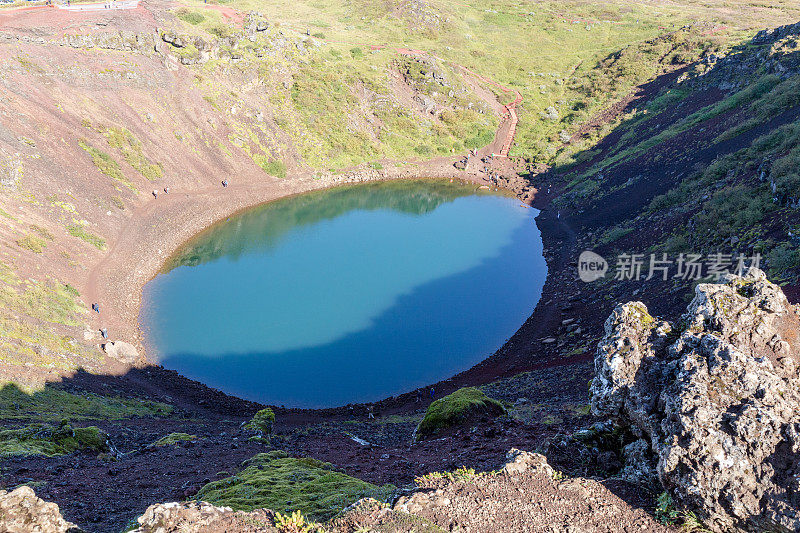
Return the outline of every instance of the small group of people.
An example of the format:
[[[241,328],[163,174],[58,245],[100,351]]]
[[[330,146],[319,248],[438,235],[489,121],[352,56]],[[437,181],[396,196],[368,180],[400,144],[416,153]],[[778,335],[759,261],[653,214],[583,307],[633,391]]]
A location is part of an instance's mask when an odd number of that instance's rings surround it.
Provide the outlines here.
[[[99,314],[100,312],[100,308],[99,303],[95,302],[91,304],[91,310]],[[108,333],[107,328],[101,328],[99,331],[103,339],[108,339]]]
[[[418,389],[416,393],[416,402],[419,403],[422,401],[423,397],[423,393],[422,389]],[[429,395],[431,399],[435,399],[435,391],[434,387],[430,387],[429,390]]]
[[[154,199],[158,199],[159,192],[156,188],[152,192]],[[227,188],[229,184],[228,180],[224,179],[221,183],[223,188]],[[162,191],[166,194],[170,194],[170,188],[169,186],[165,186]]]

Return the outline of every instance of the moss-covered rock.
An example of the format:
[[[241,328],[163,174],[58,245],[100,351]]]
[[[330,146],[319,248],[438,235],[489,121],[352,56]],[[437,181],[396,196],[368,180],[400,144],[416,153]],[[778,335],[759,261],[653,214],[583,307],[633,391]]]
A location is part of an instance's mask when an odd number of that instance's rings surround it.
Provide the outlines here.
[[[449,395],[433,402],[427,409],[425,416],[416,429],[415,438],[419,440],[435,435],[444,429],[464,423],[475,417],[484,416],[495,417],[506,414],[506,410],[500,401],[489,398],[479,389],[472,387],[460,389]]]
[[[233,476],[207,484],[199,492],[196,497],[201,500],[239,510],[250,511],[259,507],[281,512],[299,511],[309,519],[321,521],[329,519],[346,507],[363,498],[370,497],[385,501],[396,488],[391,485],[377,486],[333,470],[333,465],[310,458],[294,458],[281,451],[259,454],[242,464],[243,470]]]
[[[262,436],[271,434],[275,420],[275,415],[271,408],[266,408],[257,412],[251,420],[243,426],[244,428],[256,432]]]
[[[109,450],[109,438],[107,434],[95,426],[79,428],[74,428],[65,423],[58,427],[41,424],[35,424],[17,429],[0,430],[0,458],[21,455],[39,455],[52,456],[72,453],[79,450],[99,453]]]
[[[161,438],[151,444],[151,446],[158,447],[168,446],[176,444],[179,442],[188,441],[193,441],[197,439],[197,436],[189,434],[177,432],[178,433],[172,433]]]

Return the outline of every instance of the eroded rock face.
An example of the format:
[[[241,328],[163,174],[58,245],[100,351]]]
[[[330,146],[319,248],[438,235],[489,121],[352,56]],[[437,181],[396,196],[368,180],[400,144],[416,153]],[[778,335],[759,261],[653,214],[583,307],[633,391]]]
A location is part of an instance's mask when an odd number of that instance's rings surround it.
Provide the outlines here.
[[[27,486],[22,486],[10,492],[0,490],[0,531],[11,533],[29,533],[33,532],[44,533],[81,533],[82,531],[73,524],[63,519],[61,515],[57,504],[45,501],[37,497],[32,489]]]
[[[744,277],[726,276],[717,284],[700,284],[675,333],[668,324],[650,317],[644,304],[636,302],[618,306],[606,322],[604,339],[600,342],[595,359],[596,376],[591,387],[593,413],[613,417],[643,438],[626,448],[623,475],[642,482],[655,472],[662,484],[684,508],[693,511],[716,531],[800,531],[800,343],[797,338],[800,327],[799,309],[789,303],[779,287],[767,281],[763,272],[751,268]]]

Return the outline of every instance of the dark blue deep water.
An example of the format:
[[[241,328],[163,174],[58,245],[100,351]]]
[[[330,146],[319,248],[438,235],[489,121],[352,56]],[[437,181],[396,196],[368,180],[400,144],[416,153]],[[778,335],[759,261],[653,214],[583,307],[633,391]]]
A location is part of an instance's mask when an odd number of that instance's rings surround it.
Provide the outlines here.
[[[351,186],[289,198],[248,210],[208,229],[186,244],[168,262],[163,271],[144,288],[142,319],[150,355],[164,366],[229,393],[270,404],[303,407],[323,407],[378,400],[450,377],[489,356],[525,321],[537,303],[546,275],[540,234],[534,221],[537,210],[522,207],[518,200],[443,181],[424,180]]]

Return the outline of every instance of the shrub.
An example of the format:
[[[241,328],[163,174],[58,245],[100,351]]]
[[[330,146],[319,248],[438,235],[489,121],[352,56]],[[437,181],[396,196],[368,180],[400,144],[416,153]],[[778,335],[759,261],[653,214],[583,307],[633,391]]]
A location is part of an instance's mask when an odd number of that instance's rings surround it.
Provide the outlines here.
[[[305,518],[300,511],[296,511],[290,514],[283,514],[279,512],[275,514],[275,526],[283,533],[307,533],[311,531],[312,525],[306,522]]]
[[[774,278],[785,277],[788,271],[795,269],[800,265],[800,250],[788,243],[781,243],[770,251],[767,256],[770,276]]]
[[[445,397],[435,401],[429,406],[423,419],[418,426],[415,432],[417,440],[434,435],[444,429],[461,424],[473,416],[488,415],[494,417],[507,413],[505,409],[499,401],[489,398],[479,389],[472,387],[460,389]]]

